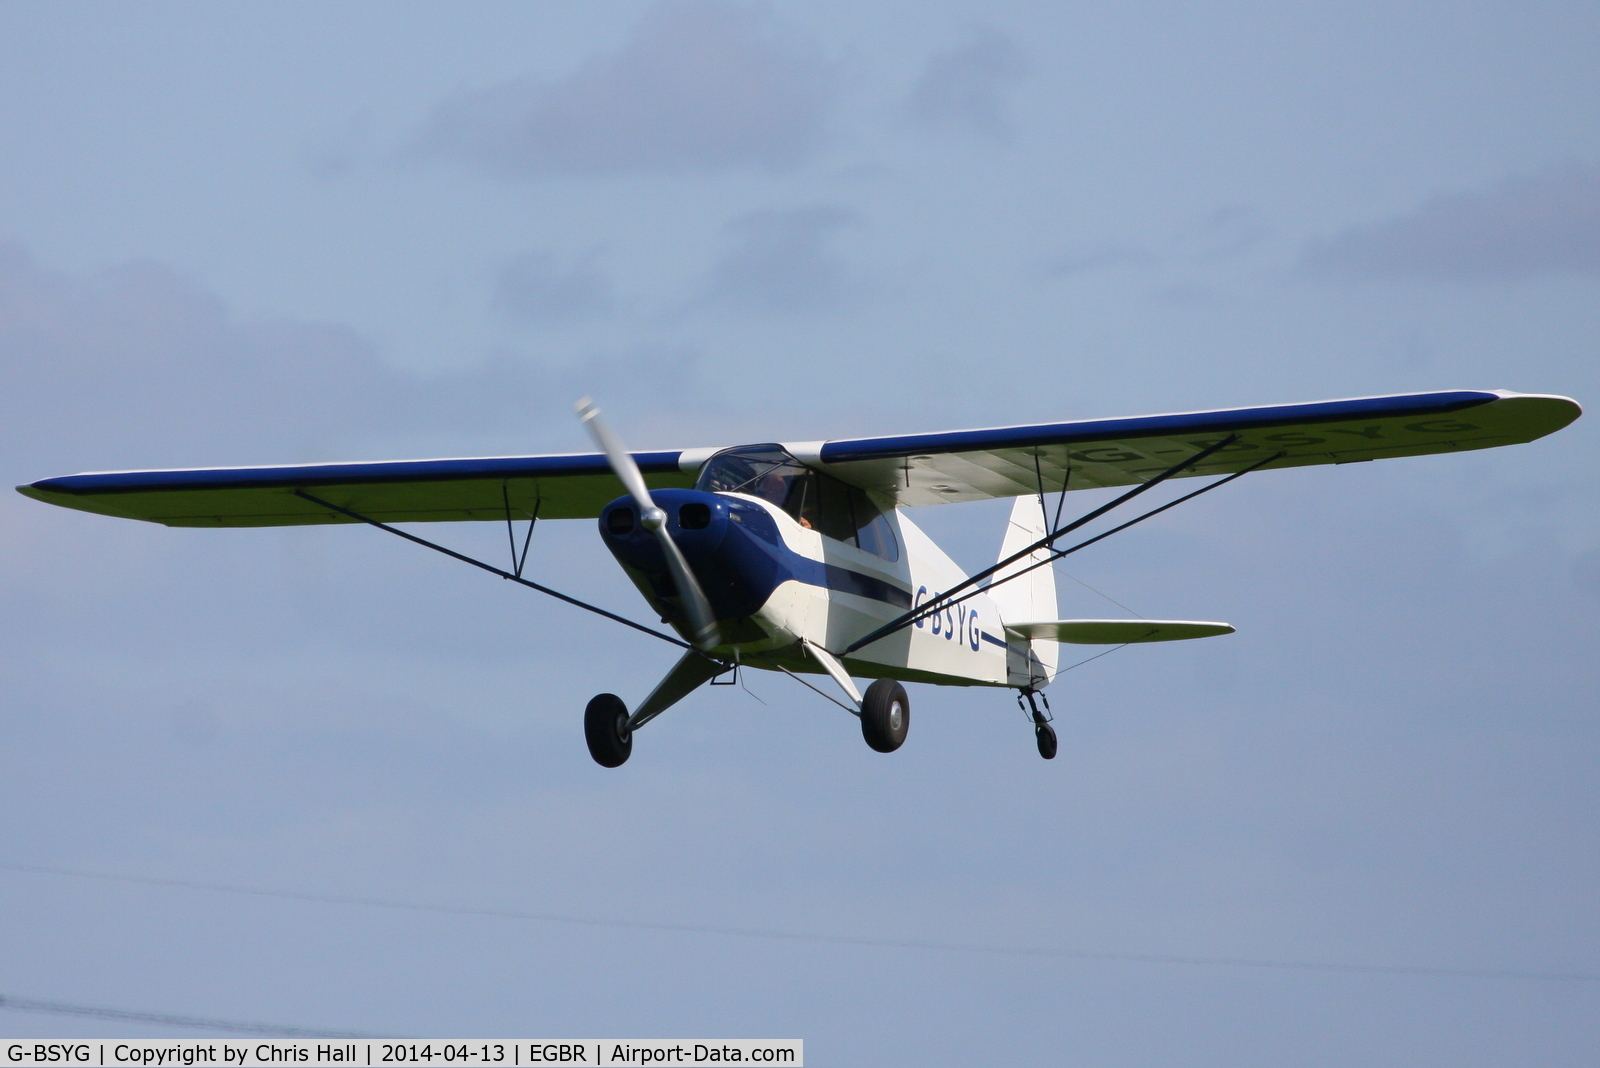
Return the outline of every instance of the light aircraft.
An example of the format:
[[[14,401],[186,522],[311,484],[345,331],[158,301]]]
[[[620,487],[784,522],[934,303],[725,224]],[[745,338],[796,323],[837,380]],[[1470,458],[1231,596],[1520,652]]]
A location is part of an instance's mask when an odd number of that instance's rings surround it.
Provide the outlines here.
[[[585,709],[585,736],[594,761],[615,768],[630,758],[634,732],[700,686],[746,667],[785,672],[855,713],[868,746],[892,752],[906,740],[911,706],[903,682],[1011,688],[1031,720],[1041,757],[1054,758],[1058,743],[1042,691],[1057,674],[1059,642],[1110,646],[1231,634],[1228,623],[1137,619],[1057,619],[1052,562],[1194,497],[1256,471],[1477,449],[1529,442],[1569,425],[1582,411],[1571,398],[1495,391],[1449,391],[1272,406],[869,438],[629,453],[586,399],[577,408],[601,452],[534,456],[89,473],[47,479],[17,488],[28,497],[84,511],[187,527],[237,527],[364,522],[682,647],[677,664],[631,713],[619,696],[601,693]],[[600,538],[675,637],[552,589],[522,575],[537,520],[597,518]],[[996,564],[968,576],[909,518],[906,507],[1016,497]],[[506,522],[512,558],[508,571],[393,527],[395,523],[468,520]],[[1066,536],[1171,478],[1215,476],[1208,484],[1091,537],[1063,546]],[[1086,515],[1062,523],[1061,507],[1071,490],[1132,487]],[[807,682],[805,676],[832,676],[843,701]],[[528,523],[519,551],[513,522]],[[853,678],[873,679],[863,694]]]

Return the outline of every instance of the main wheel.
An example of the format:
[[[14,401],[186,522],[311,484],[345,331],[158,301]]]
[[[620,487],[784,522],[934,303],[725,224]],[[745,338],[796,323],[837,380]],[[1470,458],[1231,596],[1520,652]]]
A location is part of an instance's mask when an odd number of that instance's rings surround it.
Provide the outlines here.
[[[585,736],[592,759],[603,767],[617,767],[626,762],[631,753],[632,743],[631,731],[628,727],[628,711],[623,701],[614,694],[605,693],[596,696],[587,704],[584,720]]]
[[[1054,759],[1057,754],[1058,746],[1057,736],[1052,727],[1046,722],[1036,723],[1036,740],[1039,753],[1041,757],[1047,760]]]
[[[871,748],[882,753],[893,752],[904,743],[909,725],[909,700],[902,684],[890,679],[878,679],[871,684],[864,695],[861,712],[861,726],[864,739]]]

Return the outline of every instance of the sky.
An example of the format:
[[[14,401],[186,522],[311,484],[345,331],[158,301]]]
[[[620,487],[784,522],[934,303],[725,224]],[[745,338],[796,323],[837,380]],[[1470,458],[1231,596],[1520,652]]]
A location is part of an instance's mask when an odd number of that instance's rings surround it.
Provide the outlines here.
[[[1007,693],[913,686],[910,741],[892,757],[870,752],[848,715],[781,677],[698,693],[643,730],[624,769],[598,769],[584,750],[580,713],[595,692],[639,700],[673,659],[650,641],[369,529],[173,530],[0,498],[0,996],[219,1019],[434,1037],[795,1037],[817,1064],[1589,1065],[1600,1047],[1600,678],[1600,423],[1591,415],[1548,439],[1504,450],[1254,475],[1073,558],[1058,580],[1062,615],[1226,619],[1237,635],[1119,652],[1065,673],[1050,690],[1062,752],[1047,764]],[[0,27],[0,464],[12,485],[84,470],[588,450],[570,405],[587,392],[634,449],[820,439],[1456,388],[1600,395],[1600,16],[1580,4],[599,2],[579,3],[4,4]],[[529,575],[643,619],[644,607],[586,522],[550,523],[534,535]],[[995,558],[1006,502],[920,509],[913,517],[972,570]],[[10,1036],[184,1037],[204,1031],[6,1009]],[[451,523],[420,532],[500,562],[501,528]],[[440,906],[431,912],[203,889],[197,884]]]

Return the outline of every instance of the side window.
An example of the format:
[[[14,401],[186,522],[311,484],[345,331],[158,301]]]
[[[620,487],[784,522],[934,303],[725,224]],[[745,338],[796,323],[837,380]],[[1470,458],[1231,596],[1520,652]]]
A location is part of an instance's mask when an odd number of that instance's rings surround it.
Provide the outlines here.
[[[817,530],[825,536],[852,545],[856,544],[856,532],[852,508],[852,493],[857,491],[840,481],[824,474],[816,473],[815,477],[818,489],[819,514],[815,525]]]
[[[851,488],[835,479],[810,469],[805,469],[804,474],[792,480],[783,507],[804,528],[816,531],[824,536],[850,544],[856,543],[850,496]]]
[[[890,561],[899,560],[899,550],[892,526],[887,519],[860,490],[855,490],[856,498],[855,515],[857,544],[865,551]]]
[[[888,560],[897,560],[900,555],[891,525],[863,491],[825,474],[812,470],[802,479],[796,479],[792,486],[786,510],[804,526],[832,539],[851,545]]]
[[[795,477],[789,484],[787,495],[781,506],[805,529],[817,529],[819,524],[819,498],[815,472],[805,468],[803,473]]]

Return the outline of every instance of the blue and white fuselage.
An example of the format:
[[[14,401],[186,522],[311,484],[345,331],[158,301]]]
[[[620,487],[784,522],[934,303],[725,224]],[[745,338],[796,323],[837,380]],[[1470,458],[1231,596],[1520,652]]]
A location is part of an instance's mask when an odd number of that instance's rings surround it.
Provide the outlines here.
[[[729,451],[707,461],[696,489],[655,491],[655,504],[667,513],[668,529],[700,581],[718,623],[722,641],[712,655],[757,666],[780,665],[792,671],[821,671],[805,644],[836,653],[965,578],[965,573],[902,512],[801,464],[775,445]],[[986,592],[982,592],[847,655],[843,661],[852,676],[962,685],[1022,686],[1043,681],[1028,641],[1008,643],[999,606]],[[607,504],[598,521],[602,538],[658,614],[685,634],[684,618],[661,547],[639,523],[631,496]]]

